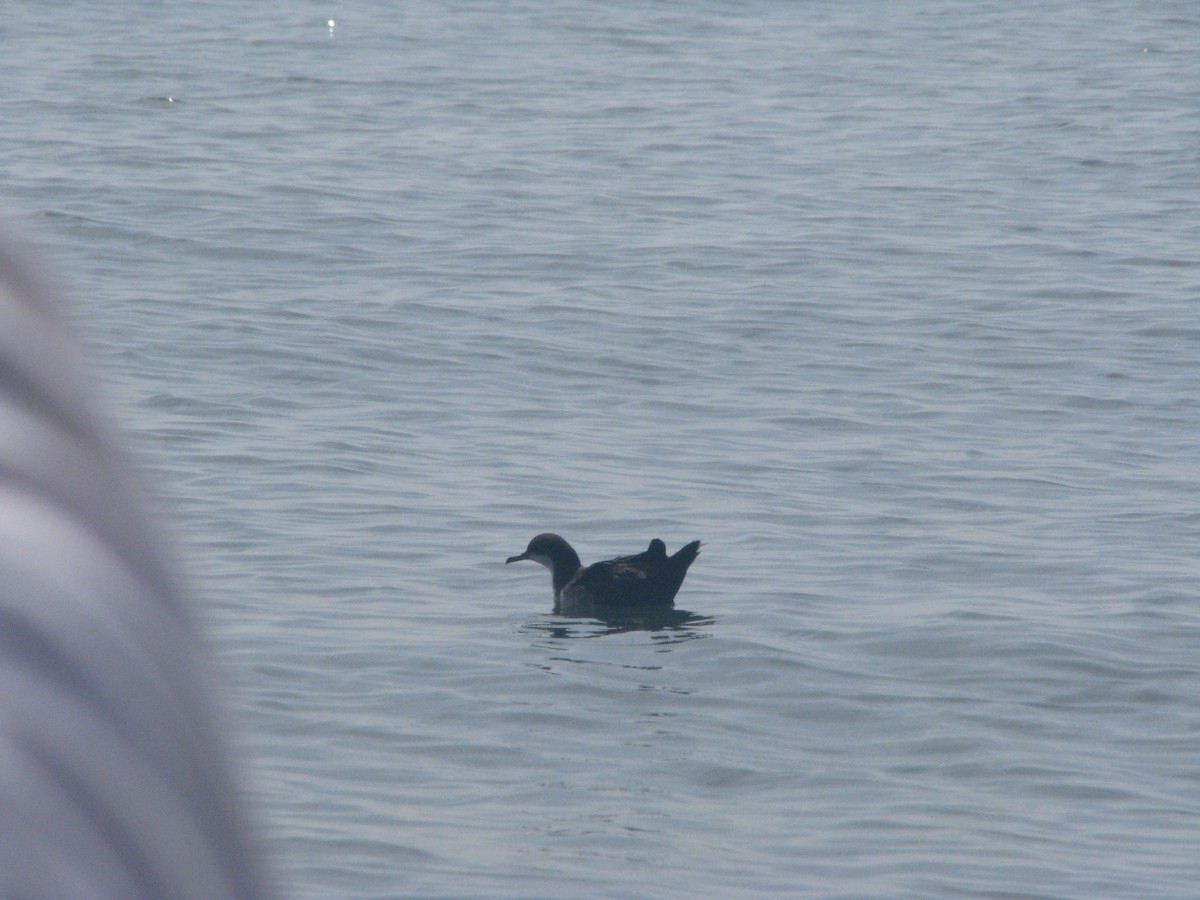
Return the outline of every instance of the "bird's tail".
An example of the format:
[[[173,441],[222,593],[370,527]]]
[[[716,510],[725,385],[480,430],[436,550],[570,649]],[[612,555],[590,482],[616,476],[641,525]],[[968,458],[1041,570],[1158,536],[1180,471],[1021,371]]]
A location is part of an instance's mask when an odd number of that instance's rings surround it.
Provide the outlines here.
[[[684,546],[671,557],[671,562],[677,566],[682,571],[686,572],[687,568],[694,562],[699,553],[703,542],[696,540]]]

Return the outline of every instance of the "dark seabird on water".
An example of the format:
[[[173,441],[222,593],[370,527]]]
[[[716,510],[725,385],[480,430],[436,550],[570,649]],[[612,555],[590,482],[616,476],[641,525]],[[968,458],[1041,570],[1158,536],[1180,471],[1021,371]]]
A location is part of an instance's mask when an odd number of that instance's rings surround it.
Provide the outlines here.
[[[644,552],[583,566],[578,555],[566,540],[556,534],[544,533],[533,538],[524,553],[507,558],[506,564],[530,559],[551,569],[556,613],[569,615],[588,614],[598,611],[670,610],[688,569],[698,555],[701,541],[693,541],[668,558],[664,542],[655,538]]]

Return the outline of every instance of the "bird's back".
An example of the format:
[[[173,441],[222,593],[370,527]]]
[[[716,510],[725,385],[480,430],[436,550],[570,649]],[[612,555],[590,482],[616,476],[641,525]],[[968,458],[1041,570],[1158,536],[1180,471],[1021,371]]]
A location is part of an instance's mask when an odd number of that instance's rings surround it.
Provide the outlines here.
[[[645,552],[597,563],[582,569],[577,577],[566,588],[564,594],[573,599],[614,607],[652,607],[671,608],[688,569],[699,553],[700,541],[692,542],[670,557],[666,556],[665,543],[655,538]]]

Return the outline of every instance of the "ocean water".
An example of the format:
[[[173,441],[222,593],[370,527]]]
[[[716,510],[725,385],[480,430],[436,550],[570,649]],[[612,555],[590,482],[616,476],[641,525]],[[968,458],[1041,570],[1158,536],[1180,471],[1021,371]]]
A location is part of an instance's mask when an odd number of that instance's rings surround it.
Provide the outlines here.
[[[825,896],[1192,897],[1200,880],[1200,210],[1200,17],[1193,3],[417,3],[10,3],[0,21],[0,200],[9,223],[38,240],[67,291],[119,423],[155,489],[226,682],[231,725],[279,892],[292,898]],[[689,620],[652,630],[554,616],[545,570],[502,563],[546,529],[565,534],[586,561],[642,550],[650,539],[706,542],[676,601]]]

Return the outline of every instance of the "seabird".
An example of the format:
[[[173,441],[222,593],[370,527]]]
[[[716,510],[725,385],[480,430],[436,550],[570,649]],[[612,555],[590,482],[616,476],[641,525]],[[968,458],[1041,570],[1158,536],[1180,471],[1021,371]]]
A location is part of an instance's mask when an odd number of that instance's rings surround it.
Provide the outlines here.
[[[533,538],[523,553],[508,558],[505,564],[530,559],[551,569],[556,614],[584,614],[598,609],[612,611],[629,610],[670,609],[689,567],[697,557],[702,542],[694,540],[668,558],[664,542],[657,538],[651,541],[646,551],[636,555],[620,557],[583,567],[576,551],[560,535],[545,532]]]

